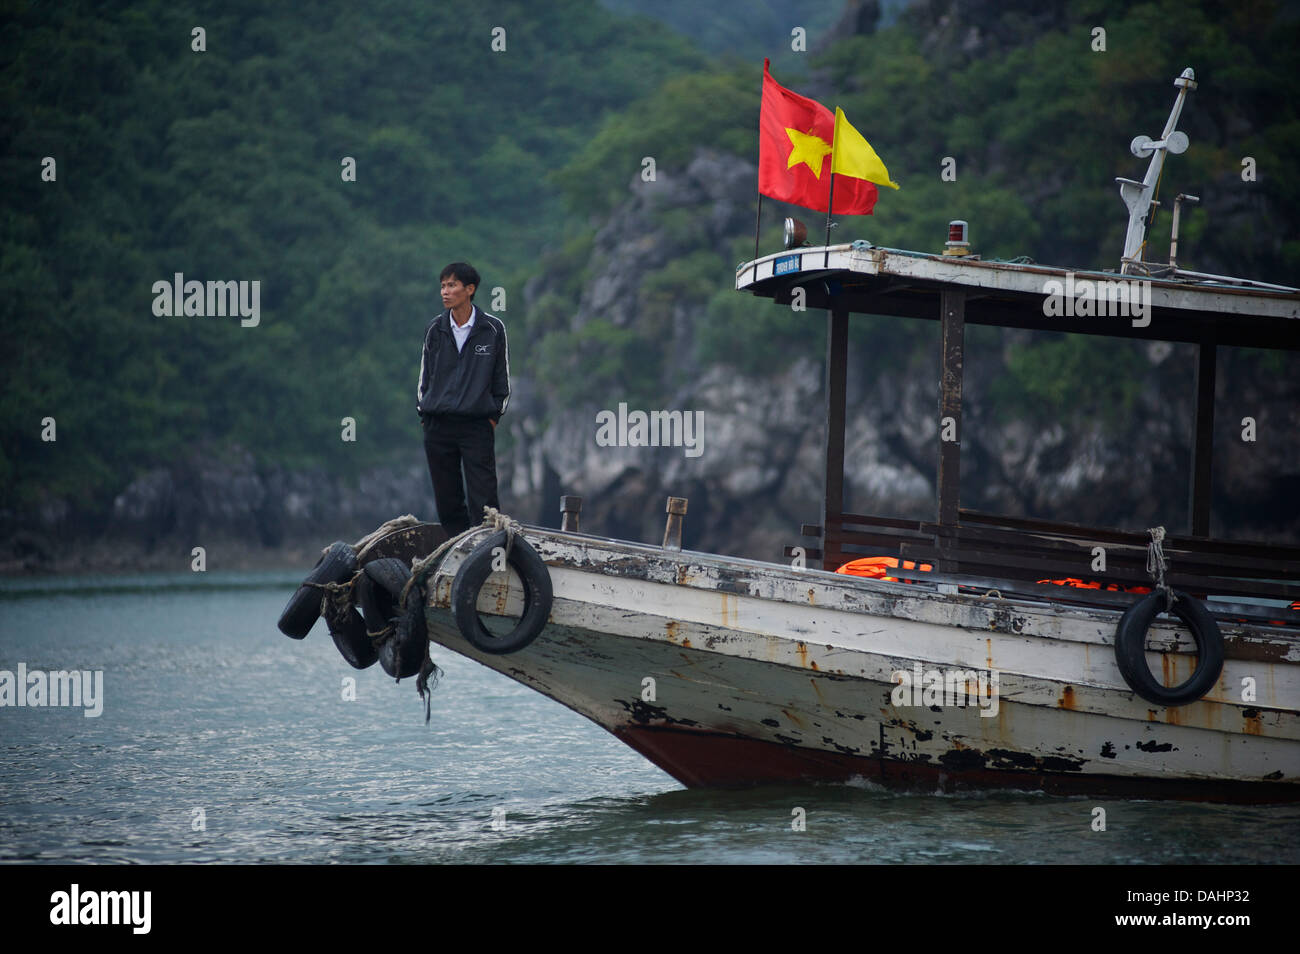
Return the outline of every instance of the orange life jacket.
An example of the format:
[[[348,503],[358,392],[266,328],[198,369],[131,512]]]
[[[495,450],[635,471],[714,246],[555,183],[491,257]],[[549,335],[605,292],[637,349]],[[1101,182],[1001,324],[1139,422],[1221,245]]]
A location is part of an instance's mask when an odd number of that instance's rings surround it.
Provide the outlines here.
[[[899,559],[885,556],[875,556],[856,559],[838,568],[835,572],[867,578],[878,579],[893,582],[914,582],[909,580],[902,580],[886,575],[887,569],[895,569],[899,567]],[[917,564],[912,561],[903,561],[902,569],[918,569]],[[924,571],[932,571],[932,565],[922,563],[919,568]]]
[[[1080,588],[1101,589],[1116,592],[1126,592],[1142,594],[1151,593],[1151,588],[1143,586],[1121,586],[1117,584],[1108,584],[1104,586],[1098,581],[1087,581],[1077,578],[1067,578],[1063,579],[1047,579],[1036,581],[1040,584],[1048,584]]]

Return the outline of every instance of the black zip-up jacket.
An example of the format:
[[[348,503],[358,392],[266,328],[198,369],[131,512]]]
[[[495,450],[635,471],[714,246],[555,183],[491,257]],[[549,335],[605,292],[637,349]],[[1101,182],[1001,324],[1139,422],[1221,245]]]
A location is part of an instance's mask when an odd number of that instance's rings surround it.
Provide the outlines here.
[[[444,310],[430,325],[426,333],[417,392],[417,408],[421,415],[449,415],[468,418],[487,418],[495,422],[504,414],[509,398],[509,363],[505,328],[500,319],[475,307],[474,324],[462,350],[458,351],[451,327],[450,310]]]

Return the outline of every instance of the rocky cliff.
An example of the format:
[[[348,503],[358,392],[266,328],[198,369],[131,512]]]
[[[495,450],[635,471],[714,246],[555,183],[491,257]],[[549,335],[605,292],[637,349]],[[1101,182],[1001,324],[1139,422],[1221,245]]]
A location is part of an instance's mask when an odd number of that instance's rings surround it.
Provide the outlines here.
[[[776,561],[783,545],[799,542],[799,524],[819,520],[824,438],[824,313],[801,313],[732,292],[735,263],[752,252],[755,169],[749,158],[700,147],[683,162],[661,164],[653,181],[630,175],[621,203],[595,222],[575,226],[575,241],[546,255],[511,309],[514,398],[497,440],[503,509],[525,521],[556,526],[560,494],[584,496],[583,529],[647,542],[661,539],[666,496],[687,496],[686,546]],[[1176,532],[1186,530],[1195,358],[1190,346],[1134,343],[1088,356],[1042,349],[1042,335],[968,327],[962,460],[964,506],[997,512],[1140,529],[1161,523]],[[29,513],[0,512],[0,571],[186,565],[191,546],[204,546],[237,562],[298,561],[332,539],[352,539],[397,513],[435,517],[414,419],[408,442],[383,465],[355,475],[269,465],[252,449],[207,444],[139,474],[106,507],[53,498]],[[865,317],[852,320],[845,506],[854,511],[923,518],[933,515],[937,444],[938,323]],[[1212,533],[1229,538],[1300,542],[1300,370],[1294,357],[1220,349]],[[1262,125],[1241,102],[1268,105],[1245,83],[1238,97],[1208,95],[1189,116],[1200,155],[1216,156],[1200,210],[1211,227],[1188,225],[1188,249],[1207,270],[1273,279],[1252,253],[1276,270],[1288,230],[1278,191],[1240,189],[1237,155],[1226,148]],[[883,19],[909,22],[918,55],[902,65],[949,75],[980,59],[998,63],[1052,30],[1055,14],[1038,4],[927,0],[906,5],[853,0],[821,46],[872,34]],[[1105,225],[1063,237],[1062,217],[1094,215],[1119,229],[1122,213],[1105,168],[1087,174],[1090,190],[1106,185],[1105,203],[1076,201],[1062,168],[1014,203],[1030,214],[1024,250],[1056,264],[1093,265]],[[620,410],[701,415],[697,446],[613,446],[599,439],[599,419]],[[996,136],[968,136],[975,143],[962,163],[1003,184],[1020,158]],[[829,91],[827,76],[814,74],[802,90],[817,97]],[[913,214],[941,230],[948,207]],[[775,249],[770,222],[783,214],[770,206],[762,251]],[[1164,88],[1141,120],[1168,106]],[[1255,440],[1243,440],[1245,418],[1254,420]]]

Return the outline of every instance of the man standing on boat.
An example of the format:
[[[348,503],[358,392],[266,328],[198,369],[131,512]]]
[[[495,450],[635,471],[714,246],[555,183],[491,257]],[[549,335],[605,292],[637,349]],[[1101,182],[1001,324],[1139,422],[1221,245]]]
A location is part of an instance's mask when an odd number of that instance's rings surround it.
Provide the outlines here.
[[[498,318],[477,308],[473,301],[481,276],[470,264],[455,262],[443,269],[440,276],[443,309],[426,330],[417,394],[417,406],[423,427],[425,449],[440,523],[449,535],[461,533],[482,519],[484,506],[499,508],[495,459],[495,428],[509,401],[509,368],[505,326]]]

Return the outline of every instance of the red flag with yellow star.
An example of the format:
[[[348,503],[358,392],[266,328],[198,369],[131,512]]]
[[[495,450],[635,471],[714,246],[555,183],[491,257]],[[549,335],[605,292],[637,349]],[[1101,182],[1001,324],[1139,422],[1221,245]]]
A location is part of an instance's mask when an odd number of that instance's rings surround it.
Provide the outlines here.
[[[768,197],[819,211],[828,210],[835,117],[825,106],[781,87],[771,76],[765,59],[760,116],[758,192]],[[877,186],[870,182],[846,175],[837,178],[834,198],[836,214],[871,214],[878,195]]]

